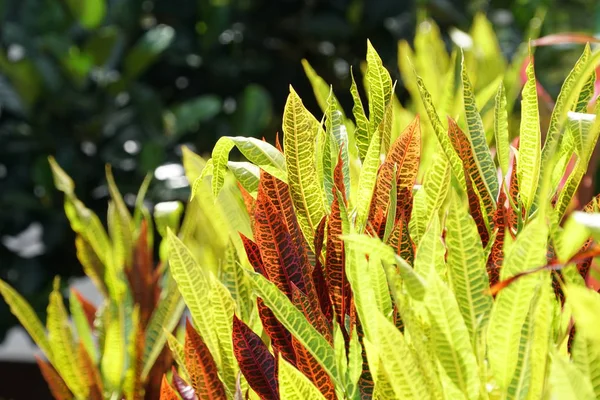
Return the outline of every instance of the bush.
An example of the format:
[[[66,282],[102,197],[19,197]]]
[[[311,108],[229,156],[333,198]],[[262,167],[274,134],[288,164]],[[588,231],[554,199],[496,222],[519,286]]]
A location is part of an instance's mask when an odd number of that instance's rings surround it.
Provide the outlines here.
[[[509,65],[498,62],[498,55],[456,49],[449,56],[441,45],[434,24],[426,35],[428,54],[420,52],[400,67],[415,96],[414,111],[401,105],[394,95],[392,78],[369,43],[364,78],[367,102],[363,102],[353,79],[354,119],[347,118],[330,88],[306,65],[324,116],[321,121],[310,113],[292,87],[283,114],[283,144],[242,137],[221,137],[208,162],[184,148],[183,165],[194,188],[181,225],[177,209],[153,215],[162,239],[159,266],[154,268],[149,254],[152,219],[143,203],[143,187],[132,217],[107,170],[110,193],[108,235],[97,216],[76,198],[72,181],[51,158],[55,186],[65,194],[65,211],[77,236],[80,261],[107,299],[100,310],[94,310],[75,293],[69,303],[77,333],[74,337],[57,283],[51,295],[46,328],[23,299],[7,283],[0,282],[0,292],[49,360],[39,362],[56,398],[140,398],[143,392],[155,397],[160,376],[160,398],[308,398],[593,398],[600,395],[597,368],[600,352],[596,333],[600,304],[593,258],[598,256],[598,196],[581,211],[570,213],[570,207],[600,133],[599,105],[588,115],[600,54],[587,46],[563,86],[551,116],[543,147],[533,57],[530,53],[522,95],[518,139],[511,147],[512,110],[518,95],[517,61]],[[183,345],[174,330],[184,301],[190,312]],[[227,161],[234,146],[247,158],[247,162]],[[171,355],[179,366],[170,371]],[[438,114],[449,115],[443,123]]]

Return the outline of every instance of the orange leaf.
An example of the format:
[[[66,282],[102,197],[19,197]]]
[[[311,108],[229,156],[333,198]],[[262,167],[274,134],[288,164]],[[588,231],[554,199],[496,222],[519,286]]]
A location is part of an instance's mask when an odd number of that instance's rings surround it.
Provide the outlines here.
[[[179,397],[176,392],[173,388],[169,383],[167,379],[165,374],[163,374],[160,390],[160,400],[179,400]]]
[[[293,337],[293,343],[297,356],[297,369],[301,372],[319,389],[326,399],[335,400],[336,398],[334,385],[330,377],[324,369],[305,348]]]
[[[452,118],[448,117],[448,134],[452,144],[462,161],[464,170],[470,211],[476,223],[484,248],[489,240],[489,234],[486,222],[486,219],[492,218],[495,208],[495,200],[491,196],[485,185],[485,181],[480,173],[476,163],[471,144],[468,138]],[[480,208],[482,203],[484,208]]]
[[[37,356],[35,356],[38,365],[43,376],[49,387],[51,393],[55,399],[60,400],[69,400],[73,399],[73,396],[69,389],[64,381],[50,363],[41,359]]]
[[[189,375],[190,382],[196,393],[202,399],[222,399],[226,398],[225,388],[218,375],[217,366],[208,348],[194,328],[188,319],[186,325],[186,335],[184,349],[186,369]]]

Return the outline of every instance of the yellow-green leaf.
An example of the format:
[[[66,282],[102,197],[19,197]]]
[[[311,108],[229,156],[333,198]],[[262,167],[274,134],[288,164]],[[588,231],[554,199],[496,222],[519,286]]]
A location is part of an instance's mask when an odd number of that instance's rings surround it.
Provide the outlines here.
[[[293,202],[301,229],[308,243],[312,246],[314,233],[323,216],[326,214],[324,193],[317,176],[315,154],[315,144],[317,132],[320,128],[319,124],[315,119],[305,108],[296,92],[291,87],[284,111],[283,122],[285,158],[288,177],[288,181]]]
[[[46,330],[34,310],[26,300],[13,288],[4,281],[0,279],[0,293],[9,307],[13,315],[15,315],[21,324],[32,338],[35,343],[44,353],[48,359],[52,362],[53,356],[51,349],[50,344],[46,335]]]
[[[495,165],[488,147],[482,120],[475,102],[475,96],[467,72],[463,55],[461,72],[463,88],[464,107],[468,131],[468,136],[473,152],[475,163],[484,182],[486,188],[494,200],[498,197],[499,188]]]
[[[59,281],[57,277],[54,282],[54,288],[50,295],[49,304],[47,310],[47,318],[48,340],[52,353],[52,363],[76,398],[81,399],[85,399],[88,394],[88,389],[83,381],[83,377],[80,373],[80,366],[68,316],[59,287]]]
[[[489,281],[486,269],[486,261],[476,224],[464,205],[459,201],[457,196],[453,196],[453,201],[450,207],[446,223],[447,227],[446,242],[448,251],[447,262],[450,279],[461,313],[465,321],[472,343],[476,342],[478,335],[478,326],[486,326],[493,302],[492,297],[486,292],[489,287]]]
[[[519,195],[528,213],[531,213],[531,207],[533,203],[537,189],[540,174],[541,152],[541,137],[538,107],[538,99],[536,87],[536,81],[533,61],[531,60],[528,65],[526,71],[528,77],[522,92],[522,107],[520,133],[519,156],[517,167],[517,174],[519,185]]]
[[[322,394],[306,376],[289,363],[282,358],[280,353],[278,361],[278,371],[279,393],[282,399],[299,400],[313,399],[317,400],[326,398]]]

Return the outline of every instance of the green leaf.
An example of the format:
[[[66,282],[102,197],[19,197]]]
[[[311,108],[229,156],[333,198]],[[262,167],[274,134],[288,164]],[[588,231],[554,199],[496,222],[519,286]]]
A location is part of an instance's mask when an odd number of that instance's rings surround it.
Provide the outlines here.
[[[468,129],[468,136],[473,152],[475,163],[484,182],[486,188],[494,200],[498,197],[499,188],[495,165],[488,147],[482,120],[476,105],[473,90],[467,73],[463,55],[461,69],[463,89],[464,107]]]
[[[303,59],[301,62],[306,75],[309,80],[314,92],[318,104],[322,112],[326,114],[329,107],[329,103],[328,99],[332,96],[332,101],[336,109],[341,111],[342,109],[336,97],[331,91],[331,87],[319,76],[306,59]]]
[[[221,365],[218,339],[213,327],[214,320],[212,309],[209,305],[209,300],[210,284],[205,274],[201,269],[188,249],[172,231],[168,229],[169,257],[169,264],[172,275],[186,304],[189,309],[196,328],[209,349],[217,365]]]
[[[576,332],[571,352],[573,357],[573,361],[575,365],[579,370],[582,375],[590,378],[596,398],[600,398],[600,347],[598,344],[581,334],[577,333]]]
[[[465,321],[471,339],[471,343],[475,343],[479,335],[478,326],[486,326],[493,303],[492,297],[485,292],[489,287],[489,281],[486,269],[486,261],[476,224],[462,203],[458,201],[458,196],[453,196],[454,200],[450,207],[446,223],[447,227],[446,242],[448,254],[447,259],[448,270],[451,284],[453,289],[462,315]]]
[[[231,150],[235,147],[252,163],[260,167],[270,174],[287,183],[286,166],[285,159],[282,153],[271,145],[264,141],[255,138],[235,137],[227,137],[219,138],[212,151],[213,169],[213,176],[212,183],[213,195],[216,200],[223,185],[228,163],[228,157]]]
[[[595,347],[600,348],[600,338],[597,333],[597,329],[600,318],[600,294],[588,288],[575,285],[567,285],[566,292],[567,301],[570,305],[572,310],[578,334],[590,341]]]
[[[49,304],[47,310],[47,318],[48,340],[52,353],[52,363],[76,398],[85,399],[88,394],[88,389],[82,380],[82,376],[79,372],[80,365],[77,356],[76,348],[72,333],[68,315],[64,305],[62,296],[59,290],[60,283],[57,277],[54,282],[54,288],[50,295]]]
[[[591,400],[596,398],[589,377],[581,374],[577,367],[570,362],[567,357],[555,351],[551,353],[552,362],[550,369],[550,391],[552,398],[563,399]]]
[[[118,231],[118,236],[112,236],[114,253],[114,258],[119,257],[119,261],[125,265],[130,265],[133,251],[134,242],[133,235],[133,221],[130,213],[118,189],[113,176],[111,167],[107,164],[106,169],[106,177],[109,191],[115,210],[115,219],[109,221],[109,229],[113,225],[116,231]]]
[[[308,243],[312,246],[314,233],[322,218],[326,213],[324,193],[317,176],[315,160],[315,142],[317,133],[320,128],[319,124],[315,119],[305,108],[300,98],[290,85],[290,91],[284,111],[283,122],[285,157],[289,186],[294,206],[297,212],[297,217],[302,231]]]
[[[162,290],[158,305],[153,312],[145,330],[145,344],[142,359],[142,370],[141,376],[144,380],[148,375],[156,360],[163,349],[167,338],[165,331],[170,332],[176,327],[181,318],[185,304],[174,279],[168,271],[167,276],[164,278],[166,283]]]
[[[100,358],[94,340],[91,328],[82,305],[74,291],[71,291],[69,299],[69,304],[72,320],[77,332],[78,339],[83,345],[89,355],[94,362]]]
[[[365,78],[368,83],[369,107],[369,132],[375,132],[379,127],[383,120],[384,121],[388,106],[391,100],[392,92],[392,83],[390,75],[383,65],[381,59],[372,45],[370,41],[367,41],[367,69]]]
[[[260,168],[252,163],[246,162],[238,162],[228,161],[227,164],[228,169],[232,172],[237,181],[243,186],[245,190],[249,192],[252,196],[256,197],[258,187],[260,178]]]
[[[46,335],[46,330],[34,310],[26,300],[16,291],[4,281],[0,279],[0,293],[9,307],[12,314],[16,316],[19,321],[31,337],[35,343],[44,353],[48,359],[52,362],[53,356],[49,341]]]
[[[508,386],[517,366],[521,329],[526,319],[532,297],[535,293],[534,289],[539,282],[541,276],[536,274],[523,277],[502,290],[497,296],[493,307],[487,332],[488,348],[488,356],[491,368],[499,385],[504,388]],[[526,225],[506,254],[503,266],[501,270],[501,280],[505,279],[517,273],[543,265],[546,261],[546,249],[548,228],[542,218],[537,218]]]
[[[227,390],[231,393],[235,393],[236,376],[239,369],[234,355],[232,337],[233,319],[235,304],[229,292],[221,282],[213,278],[211,281],[211,287],[209,295],[209,306],[211,309],[213,317],[213,327],[218,343],[221,363],[218,364],[220,376]]]
[[[522,107],[520,133],[519,156],[517,167],[517,174],[519,185],[519,195],[528,213],[531,213],[531,207],[534,201],[540,175],[541,151],[541,136],[539,120],[538,101],[533,61],[529,61],[526,71],[528,77],[522,92]]]
[[[275,285],[259,274],[251,272],[247,273],[252,282],[257,293],[263,300],[276,317],[293,336],[312,354],[315,359],[325,370],[333,380],[336,385],[342,386],[344,381],[338,372],[335,360],[335,353],[333,348],[327,341],[313,326],[309,324],[305,317]]]
[[[356,136],[356,144],[358,148],[359,155],[361,160],[364,160],[368,152],[370,140],[370,134],[369,122],[365,114],[362,102],[352,71],[351,72],[352,83],[350,89],[354,104],[352,111],[355,119],[356,125],[355,138]]]
[[[502,171],[502,176],[506,176],[508,172],[509,156],[509,138],[508,123],[506,95],[503,83],[501,81],[495,98],[494,117],[494,129],[496,149],[499,164]]]
[[[450,379],[468,399],[479,399],[479,380],[477,362],[472,347],[469,342],[469,333],[462,317],[457,303],[451,291],[436,273],[430,272],[427,280],[429,285],[424,302],[429,314],[435,350],[439,362]]]
[[[424,107],[429,117],[431,123],[434,129],[434,132],[443,151],[450,164],[453,174],[460,184],[462,188],[466,188],[463,166],[462,162],[453,147],[446,130],[442,124],[435,109],[430,93],[427,90],[422,79],[417,74],[416,76],[417,84]]]
[[[71,13],[77,18],[79,22],[84,28],[91,29],[97,28],[101,24],[105,17],[106,13],[106,7],[105,0],[88,0],[84,1],[72,0],[67,0],[66,3],[70,9]]]
[[[326,398],[321,393],[306,376],[289,363],[282,358],[280,353],[278,360],[278,371],[279,393],[282,398],[293,400],[298,400],[313,399],[317,400]]]
[[[354,246],[360,254],[368,254],[383,261],[384,267],[390,287],[396,286],[398,276],[407,292],[416,300],[422,300],[425,293],[425,283],[419,274],[403,259],[394,253],[393,248],[383,243],[379,238],[375,238],[362,234],[348,234],[341,237],[349,246]],[[358,274],[357,279],[361,276]],[[396,270],[395,266],[399,267]]]
[[[138,41],[125,57],[124,64],[124,75],[127,80],[133,80],[149,67],[158,57],[162,52],[168,48],[175,38],[175,30],[169,26],[160,24],[147,31]]]
[[[386,376],[397,398],[402,399],[411,399],[419,400],[431,397],[428,389],[417,366],[417,362],[414,357],[414,355],[401,332],[381,313],[377,313],[372,316],[376,320],[372,322],[377,328],[378,346],[381,359],[381,368]]]
[[[365,227],[369,212],[373,194],[377,178],[377,174],[380,164],[381,139],[379,131],[375,130],[371,139],[370,144],[362,166],[359,179],[356,209],[356,214],[355,225],[360,233]]]
[[[108,313],[105,328],[104,346],[100,365],[103,379],[108,389],[111,393],[120,393],[123,382],[123,377],[125,370],[125,358],[126,354],[125,333],[125,319],[123,313],[123,309],[114,304],[111,304]]]

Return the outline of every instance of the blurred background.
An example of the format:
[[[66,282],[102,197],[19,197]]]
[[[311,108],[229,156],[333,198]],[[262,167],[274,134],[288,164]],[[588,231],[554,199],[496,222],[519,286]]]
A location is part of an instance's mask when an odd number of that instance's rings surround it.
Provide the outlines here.
[[[188,197],[189,189],[180,164],[180,147],[183,143],[198,153],[208,153],[220,135],[260,136],[272,140],[280,127],[280,115],[291,83],[315,115],[320,114],[300,61],[305,57],[322,77],[332,85],[345,109],[351,110],[349,66],[358,67],[366,51],[366,38],[370,39],[397,80],[397,44],[400,39],[412,40],[419,14],[434,18],[446,38],[451,27],[467,31],[476,12],[485,12],[496,30],[502,51],[509,60],[525,37],[531,19],[541,7],[547,10],[540,34],[575,31],[593,34],[600,31],[600,7],[595,0],[472,0],[320,0],[0,0],[0,275],[28,299],[43,318],[53,275],[68,277],[83,275],[75,256],[74,237],[63,211],[62,197],[54,188],[47,158],[51,154],[74,179],[79,198],[100,216],[105,216],[108,195],[103,164],[110,163],[125,200],[130,203],[147,173],[155,174],[147,199],[154,203]],[[565,45],[540,48],[536,53],[536,73],[549,94],[555,98],[563,80],[581,51],[581,46]],[[4,302],[0,302],[0,343],[8,328],[17,324]],[[400,81],[396,89],[401,99],[407,95]]]

